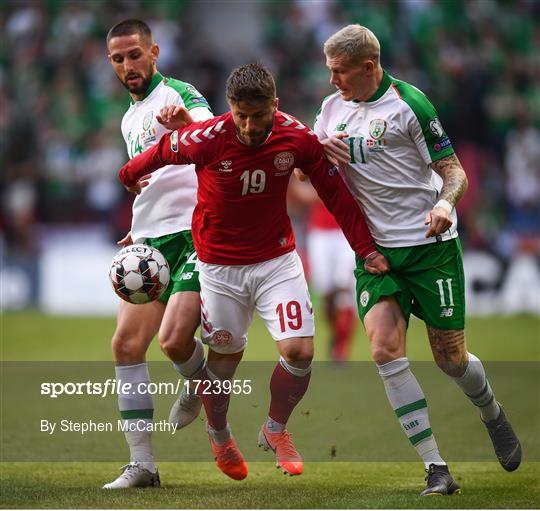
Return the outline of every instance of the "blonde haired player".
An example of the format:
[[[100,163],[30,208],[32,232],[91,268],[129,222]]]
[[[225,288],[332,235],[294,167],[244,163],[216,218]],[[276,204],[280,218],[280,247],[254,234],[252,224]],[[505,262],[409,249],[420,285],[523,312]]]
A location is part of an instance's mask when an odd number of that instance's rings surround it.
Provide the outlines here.
[[[415,87],[392,77],[381,68],[379,42],[371,30],[359,25],[349,25],[331,36],[324,45],[327,66],[337,91],[323,101],[314,129],[326,148],[327,155],[339,162],[340,173],[363,210],[378,248],[387,258],[392,270],[384,275],[370,275],[358,264],[356,269],[358,308],[370,342],[372,355],[384,384],[388,399],[405,433],[425,464],[427,485],[422,495],[459,493],[459,487],[450,474],[431,430],[424,393],[410,369],[405,347],[408,321],[411,313],[424,320],[435,360],[439,367],[454,380],[479,411],[493,443],[496,454],[504,470],[516,470],[521,460],[521,446],[489,384],[481,361],[467,350],[464,333],[465,311],[463,266],[461,248],[458,236],[455,206],[467,187],[466,176],[433,106],[425,95]]]

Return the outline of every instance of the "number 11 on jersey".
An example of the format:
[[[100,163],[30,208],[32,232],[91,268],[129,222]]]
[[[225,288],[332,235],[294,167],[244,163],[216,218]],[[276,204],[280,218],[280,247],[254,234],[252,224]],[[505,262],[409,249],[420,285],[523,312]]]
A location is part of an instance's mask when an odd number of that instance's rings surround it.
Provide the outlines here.
[[[352,164],[357,163],[366,163],[363,146],[364,139],[363,135],[359,137],[349,137],[348,142],[349,140],[349,145],[350,161]]]

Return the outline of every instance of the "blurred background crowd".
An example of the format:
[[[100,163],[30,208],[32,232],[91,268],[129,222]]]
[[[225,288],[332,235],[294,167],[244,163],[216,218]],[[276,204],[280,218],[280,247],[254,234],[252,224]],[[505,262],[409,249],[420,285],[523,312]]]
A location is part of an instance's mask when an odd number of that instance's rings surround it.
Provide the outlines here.
[[[64,1],[60,0],[8,0],[0,3],[1,46],[0,55],[0,178],[1,193],[0,244],[5,260],[36,261],[44,231],[54,226],[102,225],[113,241],[129,230],[131,201],[118,182],[115,173],[128,157],[120,133],[120,120],[129,103],[127,93],[116,78],[107,60],[105,37],[110,26],[123,19],[136,16],[148,22],[161,49],[159,67],[162,74],[193,83],[207,98],[217,115],[227,110],[223,95],[225,78],[234,66],[256,59],[266,63],[276,75],[281,107],[311,125],[322,98],[332,91],[321,47],[328,36],[351,21],[370,27],[381,40],[383,67],[395,77],[416,85],[431,98],[469,176],[470,189],[460,204],[460,231],[465,247],[485,249],[503,260],[518,252],[540,255],[540,4],[535,0],[298,0],[283,1],[111,0]],[[300,224],[304,214],[301,207],[293,210]]]

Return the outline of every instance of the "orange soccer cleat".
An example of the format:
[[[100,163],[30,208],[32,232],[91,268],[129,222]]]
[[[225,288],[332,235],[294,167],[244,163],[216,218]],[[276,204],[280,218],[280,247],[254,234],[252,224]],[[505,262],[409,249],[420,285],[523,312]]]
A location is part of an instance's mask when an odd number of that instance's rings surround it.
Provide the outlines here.
[[[223,444],[219,444],[215,442],[211,435],[209,435],[209,439],[216,463],[220,470],[229,477],[235,480],[242,480],[246,478],[248,473],[247,465],[233,437]]]
[[[270,432],[264,424],[259,432],[258,441],[258,445],[266,451],[271,450],[276,454],[276,467],[281,469],[290,476],[299,475],[303,473],[303,460],[293,444],[290,433],[286,431],[275,433]]]

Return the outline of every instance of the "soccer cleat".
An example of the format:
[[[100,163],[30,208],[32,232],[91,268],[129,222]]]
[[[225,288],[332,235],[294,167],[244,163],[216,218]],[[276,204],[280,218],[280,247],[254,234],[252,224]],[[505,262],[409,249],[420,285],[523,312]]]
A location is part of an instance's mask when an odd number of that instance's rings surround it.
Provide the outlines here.
[[[271,433],[264,424],[259,432],[258,441],[258,445],[266,451],[271,450],[276,454],[276,467],[282,469],[284,473],[291,476],[303,474],[303,460],[293,444],[290,433],[286,431],[275,433]]]
[[[498,418],[487,422],[483,421],[487,429],[492,442],[497,457],[502,467],[507,471],[514,471],[519,467],[521,460],[522,453],[520,443],[516,435],[501,406]]]
[[[172,406],[169,416],[169,423],[173,424],[177,430],[183,428],[191,423],[199,416],[202,405],[202,399],[196,394],[190,393],[188,387],[184,386],[178,398]]]
[[[160,480],[158,470],[154,473],[142,467],[139,462],[131,462],[121,468],[122,474],[112,482],[105,485],[101,488],[110,490],[115,489],[125,489],[135,487],[160,487]]]
[[[446,465],[440,465],[430,464],[428,469],[426,470],[427,474],[425,478],[427,482],[426,489],[421,492],[420,496],[431,496],[454,495],[460,494],[461,492],[460,486],[454,481]]]
[[[229,477],[235,480],[242,480],[246,478],[248,473],[248,467],[233,437],[223,444],[217,444],[209,433],[209,439],[216,463],[220,470]]]

